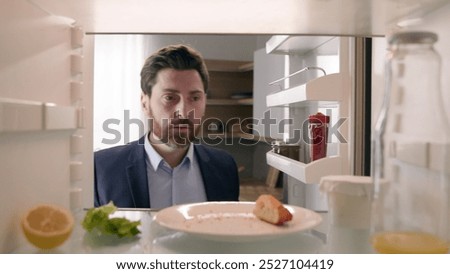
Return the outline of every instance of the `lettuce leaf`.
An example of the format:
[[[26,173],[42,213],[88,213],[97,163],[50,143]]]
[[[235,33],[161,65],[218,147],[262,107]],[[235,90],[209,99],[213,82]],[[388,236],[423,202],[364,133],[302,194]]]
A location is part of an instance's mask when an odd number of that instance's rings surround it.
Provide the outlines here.
[[[89,209],[86,214],[82,222],[83,228],[89,232],[91,232],[96,229],[103,235],[116,235],[120,238],[127,237],[132,237],[140,233],[139,229],[136,227],[140,225],[140,221],[131,221],[127,219],[122,217],[118,217],[110,218],[109,216],[117,210],[117,208],[112,201],[107,204],[103,206]]]

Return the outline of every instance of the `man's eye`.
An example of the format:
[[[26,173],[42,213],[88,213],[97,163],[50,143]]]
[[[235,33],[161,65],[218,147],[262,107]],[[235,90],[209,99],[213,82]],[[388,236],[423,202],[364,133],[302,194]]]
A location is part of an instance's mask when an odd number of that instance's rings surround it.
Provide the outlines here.
[[[175,99],[174,96],[170,95],[166,95],[162,98],[166,101],[173,101]]]
[[[203,98],[202,97],[201,95],[195,95],[193,96],[192,97],[192,101],[199,101]]]

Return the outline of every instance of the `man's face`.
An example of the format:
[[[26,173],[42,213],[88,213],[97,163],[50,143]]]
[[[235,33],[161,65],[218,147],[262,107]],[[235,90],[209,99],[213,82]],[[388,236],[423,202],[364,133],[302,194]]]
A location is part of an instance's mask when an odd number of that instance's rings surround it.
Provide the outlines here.
[[[202,81],[199,73],[195,70],[177,70],[168,68],[158,72],[155,84],[152,89],[151,96],[145,95],[141,96],[144,111],[148,117],[153,120],[153,126],[151,130],[156,137],[168,145],[175,147],[184,147],[194,140],[196,134],[199,132],[201,124],[201,117],[204,115],[206,103],[206,97]]]

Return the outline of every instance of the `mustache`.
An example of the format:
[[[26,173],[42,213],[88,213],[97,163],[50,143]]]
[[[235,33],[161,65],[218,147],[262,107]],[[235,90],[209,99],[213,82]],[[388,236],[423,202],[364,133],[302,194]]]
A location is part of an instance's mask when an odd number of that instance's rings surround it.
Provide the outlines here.
[[[176,126],[179,125],[183,125],[194,126],[194,121],[188,118],[181,118],[177,117],[175,118],[171,118],[170,121],[170,125]]]
[[[170,118],[170,125],[175,126],[182,125],[186,125],[190,127],[194,127],[195,124],[200,124],[201,119],[195,118],[194,112],[192,111],[188,113],[187,118],[186,116],[184,117],[180,115],[179,114],[179,110],[178,110],[176,111],[175,111],[172,118]]]

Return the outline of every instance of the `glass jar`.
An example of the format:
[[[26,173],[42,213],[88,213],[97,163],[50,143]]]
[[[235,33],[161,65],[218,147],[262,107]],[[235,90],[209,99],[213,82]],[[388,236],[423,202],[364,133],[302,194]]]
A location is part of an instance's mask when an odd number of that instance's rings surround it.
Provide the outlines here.
[[[440,92],[440,56],[434,49],[434,44],[437,40],[437,35],[429,32],[401,32],[393,35],[388,40],[390,46],[386,64],[386,87],[383,105],[375,127],[373,151],[373,165],[374,193],[372,210],[371,239],[372,246],[377,253],[448,253],[448,204],[449,164],[449,143],[450,131]]]

